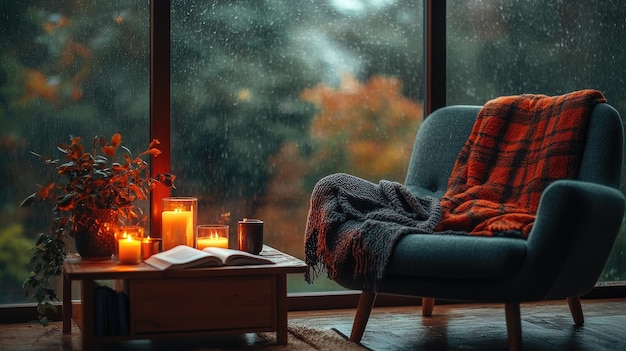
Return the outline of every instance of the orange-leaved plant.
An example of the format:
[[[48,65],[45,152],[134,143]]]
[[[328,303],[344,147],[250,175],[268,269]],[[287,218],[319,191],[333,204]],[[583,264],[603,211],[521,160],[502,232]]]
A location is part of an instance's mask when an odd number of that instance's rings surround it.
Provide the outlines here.
[[[63,262],[67,254],[64,240],[67,233],[73,237],[73,229],[81,225],[75,221],[87,219],[99,210],[111,210],[129,224],[145,220],[140,208],[135,206],[135,200],[146,200],[150,191],[160,183],[173,189],[175,176],[168,173],[151,176],[149,165],[144,158],[155,157],[161,153],[157,146],[158,140],[152,140],[147,149],[137,156],[133,156],[130,150],[122,145],[122,134],[114,134],[109,141],[101,136],[92,139],[92,152],[86,151],[80,137],[71,137],[70,144],[61,144],[56,148],[63,154],[63,161],[31,152],[43,161],[43,165],[53,167],[64,180],[60,182],[53,181],[39,186],[38,190],[22,201],[21,206],[29,206],[36,201],[49,200],[53,202],[52,223],[49,233],[40,233],[37,237],[31,260],[32,272],[23,285],[26,295],[32,294],[37,301],[41,324],[47,325],[46,309],[56,309],[52,302],[58,300],[54,289],[49,287],[49,278],[60,275]]]

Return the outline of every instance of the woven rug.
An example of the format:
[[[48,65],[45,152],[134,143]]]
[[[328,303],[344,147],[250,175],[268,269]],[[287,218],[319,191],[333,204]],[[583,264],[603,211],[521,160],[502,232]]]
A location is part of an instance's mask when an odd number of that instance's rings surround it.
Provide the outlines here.
[[[365,351],[368,349],[356,344],[352,343],[343,338],[335,329],[318,329],[309,327],[305,325],[289,322],[288,345],[275,345],[275,334],[271,333],[267,334],[261,334],[257,337],[265,338],[270,343],[264,346],[259,345],[259,349],[271,351],[276,350],[294,350],[298,351],[302,350],[339,351]],[[249,348],[245,348],[247,351]]]

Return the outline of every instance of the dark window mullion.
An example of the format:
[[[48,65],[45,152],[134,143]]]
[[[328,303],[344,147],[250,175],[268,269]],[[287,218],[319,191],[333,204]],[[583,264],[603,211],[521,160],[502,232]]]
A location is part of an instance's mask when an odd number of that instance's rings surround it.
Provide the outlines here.
[[[424,116],[428,116],[433,111],[446,105],[446,1],[436,0],[424,0],[424,52],[425,62],[424,66],[425,72],[425,89]]]
[[[170,0],[151,0],[150,5],[150,135],[151,139],[157,139],[161,142],[160,149],[162,153],[159,157],[153,158],[152,165],[153,174],[170,172],[171,143],[170,132],[171,126],[170,75],[171,71],[170,66],[171,57],[170,34],[171,25],[170,14],[171,4]],[[170,189],[159,185],[152,193],[150,206],[151,216],[151,234],[157,237],[161,236],[161,199],[170,195]]]

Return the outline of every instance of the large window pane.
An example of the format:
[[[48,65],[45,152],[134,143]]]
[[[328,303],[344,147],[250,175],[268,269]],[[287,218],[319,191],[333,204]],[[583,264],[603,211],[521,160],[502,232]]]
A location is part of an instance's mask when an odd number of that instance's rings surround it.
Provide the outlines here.
[[[591,88],[603,91],[609,102],[624,115],[626,110],[626,48],[623,44],[626,39],[626,7],[620,1],[546,1],[542,0],[522,1],[476,0],[472,1],[448,1],[448,32],[447,43],[448,55],[447,70],[448,104],[483,104],[488,100],[498,96],[525,93],[541,93],[551,95],[559,95],[575,90]],[[626,281],[626,231],[623,226],[609,261],[601,277],[600,281]]]
[[[265,243],[299,257],[303,257],[303,238],[311,189],[318,179],[329,173],[343,171],[376,181],[382,178],[403,181],[415,133],[422,117],[422,1],[385,0],[247,1],[207,1],[175,0],[172,4],[172,170],[177,176],[176,195],[199,197],[199,223],[214,223],[225,213],[230,213],[231,237],[236,235],[236,221],[246,217],[259,218],[265,221]],[[334,289],[336,285],[316,280],[320,286],[307,286],[300,277],[289,286],[291,292],[312,289]]]
[[[27,209],[19,208],[20,201],[34,191],[48,173],[43,172],[38,159],[30,155],[30,151],[59,158],[56,144],[69,141],[69,135],[80,136],[88,140],[97,135],[109,137],[116,132],[122,133],[124,145],[136,152],[143,150],[149,141],[149,3],[145,1],[38,1],[3,1],[0,13],[0,173],[3,180],[0,186],[0,293],[0,304],[26,301],[20,286],[28,274],[29,250],[37,233],[48,230],[50,219],[50,203],[36,204]]]

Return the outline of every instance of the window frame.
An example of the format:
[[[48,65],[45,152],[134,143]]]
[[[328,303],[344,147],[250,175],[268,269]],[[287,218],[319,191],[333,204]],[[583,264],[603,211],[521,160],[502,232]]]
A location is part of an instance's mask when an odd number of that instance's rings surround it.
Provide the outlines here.
[[[171,156],[171,66],[170,62],[171,58],[171,0],[150,0],[150,124],[150,139],[158,139],[160,143],[161,156],[152,159],[151,170],[152,174],[169,173],[171,168],[170,162]],[[165,187],[156,187],[152,192],[150,198],[150,215],[151,233],[161,233],[161,220],[162,198],[170,196],[170,189]]]
[[[153,159],[151,165],[153,173],[166,173],[170,171],[171,150],[170,146],[171,108],[171,69],[170,65],[171,51],[171,0],[150,0],[150,138],[160,140],[161,156]],[[425,80],[424,115],[428,116],[431,112],[446,105],[446,1],[424,0],[424,72]],[[357,306],[360,291],[293,293],[288,294],[288,310],[295,311],[325,309],[353,308]],[[0,323],[19,323],[31,321],[36,318],[36,307],[34,303],[6,305],[0,307]],[[158,187],[151,193],[150,206],[152,232],[161,232],[161,199],[170,195],[170,188]],[[626,297],[626,285],[622,282],[599,284],[583,298],[607,298]],[[420,305],[421,298],[414,297],[381,295],[377,300],[377,306]],[[61,304],[56,313],[51,313],[51,319],[61,319]],[[454,303],[454,300],[441,303]]]

